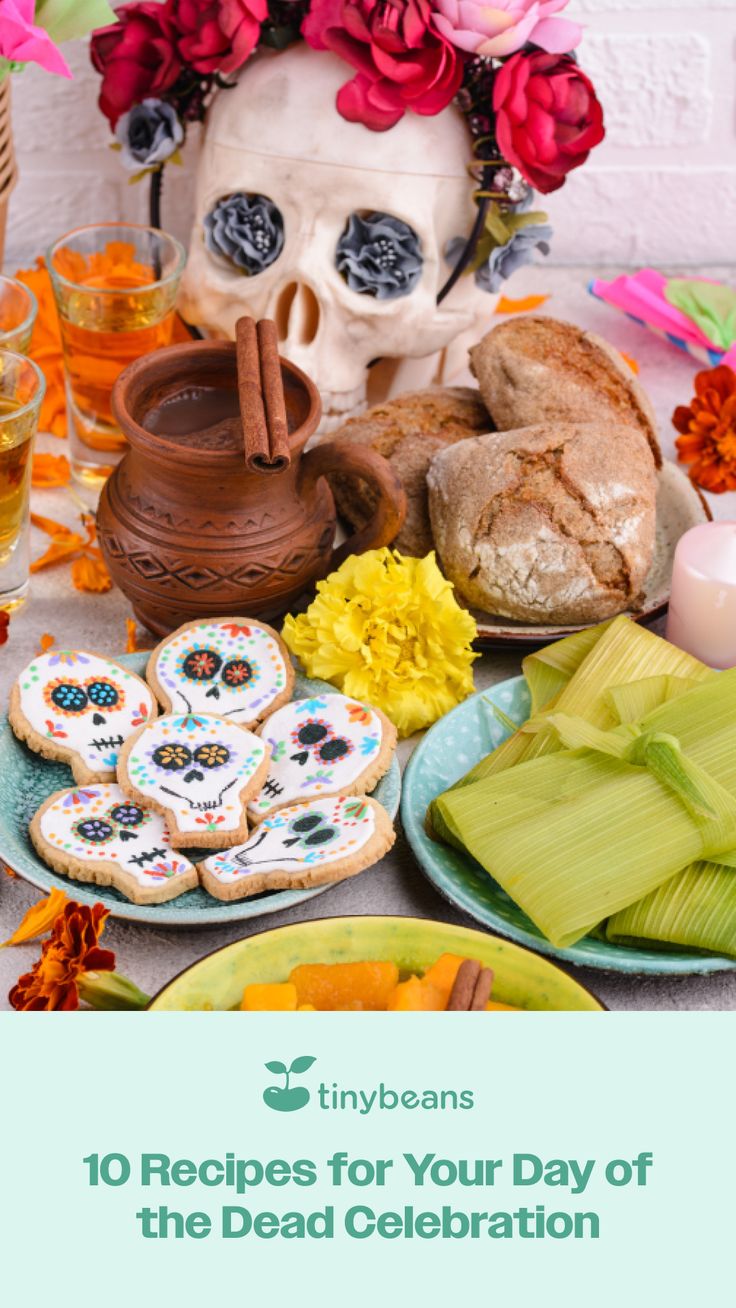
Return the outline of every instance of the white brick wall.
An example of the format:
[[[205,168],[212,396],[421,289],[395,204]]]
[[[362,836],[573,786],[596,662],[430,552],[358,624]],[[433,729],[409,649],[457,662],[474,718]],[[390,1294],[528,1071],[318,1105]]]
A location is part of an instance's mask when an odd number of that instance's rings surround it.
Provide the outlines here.
[[[558,263],[631,264],[654,262],[664,265],[736,261],[736,0],[572,0],[568,13],[587,25],[580,62],[593,77],[606,110],[609,136],[584,169],[572,175],[563,191],[546,201],[557,231],[552,258]],[[29,70],[13,80],[14,124],[21,179],[12,199],[6,257],[9,270],[29,260],[59,234],[76,224],[119,216],[146,219],[146,185],[131,186],[110,145],[108,126],[95,106],[99,80],[90,67],[85,45],[67,49],[76,78],[72,84]],[[164,221],[178,236],[187,238],[192,172],[197,143],[193,138],[187,152],[187,170],[167,169]]]

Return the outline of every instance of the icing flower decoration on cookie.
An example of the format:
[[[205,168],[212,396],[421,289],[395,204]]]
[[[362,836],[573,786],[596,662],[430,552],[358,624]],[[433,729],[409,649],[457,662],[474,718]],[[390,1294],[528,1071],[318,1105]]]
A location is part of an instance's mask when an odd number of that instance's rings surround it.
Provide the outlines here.
[[[252,726],[290,698],[294,675],[285,645],[275,631],[261,623],[236,619],[213,620],[182,627],[154,650],[148,664],[147,677],[166,712],[208,713],[227,718],[246,726]]]
[[[156,715],[156,705],[151,689],[138,677],[118,662],[84,651],[64,651],[41,654],[24,669],[11,691],[9,718],[15,734],[32,749],[46,757],[68,762],[77,782],[84,785],[91,782],[114,779],[119,750],[136,728]]]
[[[261,792],[249,805],[249,815],[255,822],[288,804],[315,796],[363,794],[372,789],[390,765],[396,738],[395,728],[380,711],[337,694],[329,694],[317,699],[293,701],[269,716],[258,732],[270,746],[271,758],[268,774]]]
[[[307,887],[341,880],[362,870],[377,861],[393,844],[394,832],[387,814],[379,804],[363,796],[352,798],[339,796],[324,800],[313,800],[288,806],[264,819],[245,844],[208,858],[200,866],[200,875],[205,889],[218,899],[238,899],[269,890]]]

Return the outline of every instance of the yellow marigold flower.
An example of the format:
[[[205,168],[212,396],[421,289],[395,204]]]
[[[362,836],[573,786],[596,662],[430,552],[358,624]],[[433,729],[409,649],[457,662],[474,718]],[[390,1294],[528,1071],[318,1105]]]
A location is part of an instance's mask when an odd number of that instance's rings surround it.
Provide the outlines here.
[[[299,658],[308,676],[326,679],[347,695],[382,709],[404,737],[431,724],[474,691],[471,643],[476,634],[476,622],[455,600],[452,584],[441,575],[433,552],[422,559],[408,558],[386,548],[351,557],[317,587],[317,596],[304,615],[286,617],[282,635],[290,650]]]

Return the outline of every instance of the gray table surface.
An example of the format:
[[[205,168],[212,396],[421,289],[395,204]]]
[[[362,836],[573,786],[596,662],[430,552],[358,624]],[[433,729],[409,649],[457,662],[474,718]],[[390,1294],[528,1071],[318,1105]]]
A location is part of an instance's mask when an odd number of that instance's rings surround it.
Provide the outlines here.
[[[283,924],[325,916],[374,913],[410,915],[472,925],[464,915],[453,910],[426,881],[401,833],[393,850],[379,865],[291,911],[257,918],[252,923],[195,930],[146,928],[109,919],[104,942],[116,951],[118,968],[150,994],[189,964],[218,947],[249,934]],[[675,405],[689,400],[696,365],[688,357],[589,298],[585,289],[594,269],[535,269],[518,273],[506,291],[515,297],[541,291],[552,293],[544,311],[594,329],[639,361],[641,376],[657,410],[665,454],[673,457],[671,414]],[[113,655],[125,648],[128,603],[119,591],[95,597],[72,589],[67,564],[34,575],[30,600],[12,619],[10,641],[0,649],[0,696],[6,705],[9,688],[17,673],[36,654],[42,633],[52,633],[58,645],[85,647]],[[578,976],[612,1009],[645,1010],[736,1010],[736,965],[735,970],[702,977],[638,978],[578,968]],[[39,892],[22,881],[0,873],[0,941],[10,935],[25,910],[39,897]],[[0,1008],[7,1008],[7,990],[38,956],[38,944],[0,950]],[[519,672],[519,655],[487,653],[474,666],[478,690]],[[38,491],[33,493],[35,511],[74,526],[80,507],[66,491]],[[736,494],[709,498],[715,517],[736,519]],[[64,445],[49,437],[40,437],[39,448],[59,453]],[[398,753],[403,766],[416,740],[402,742]],[[34,531],[34,557],[44,549],[47,539]],[[708,269],[707,276],[729,278],[728,270]],[[146,632],[139,631],[141,647],[153,643]]]

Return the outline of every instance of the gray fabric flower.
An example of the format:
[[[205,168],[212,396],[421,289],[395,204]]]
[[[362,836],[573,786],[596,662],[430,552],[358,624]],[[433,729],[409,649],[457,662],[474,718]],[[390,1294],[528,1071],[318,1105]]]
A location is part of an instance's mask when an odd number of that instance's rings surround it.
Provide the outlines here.
[[[247,275],[254,275],[269,267],[280,256],[284,243],[284,224],[281,212],[271,200],[260,194],[235,193],[219,200],[204,218],[205,244],[210,252],[227,260]]]
[[[493,249],[488,259],[474,271],[474,280],[479,289],[491,293],[499,292],[504,281],[519,268],[534,262],[534,251],[538,249],[544,255],[549,254],[553,228],[548,224],[531,224],[514,233],[508,242]],[[446,246],[445,257],[453,267],[462,255],[466,243],[463,237],[454,237]]]
[[[410,294],[421,278],[423,262],[420,239],[409,225],[396,217],[380,213],[372,213],[365,217],[353,212],[337,245],[336,266],[350,288],[359,293],[372,295],[379,300],[389,300]]]
[[[184,130],[173,107],[158,99],[148,98],[120,117],[115,130],[116,138],[121,147],[121,158],[125,168],[134,171],[164,163],[184,141]]]

